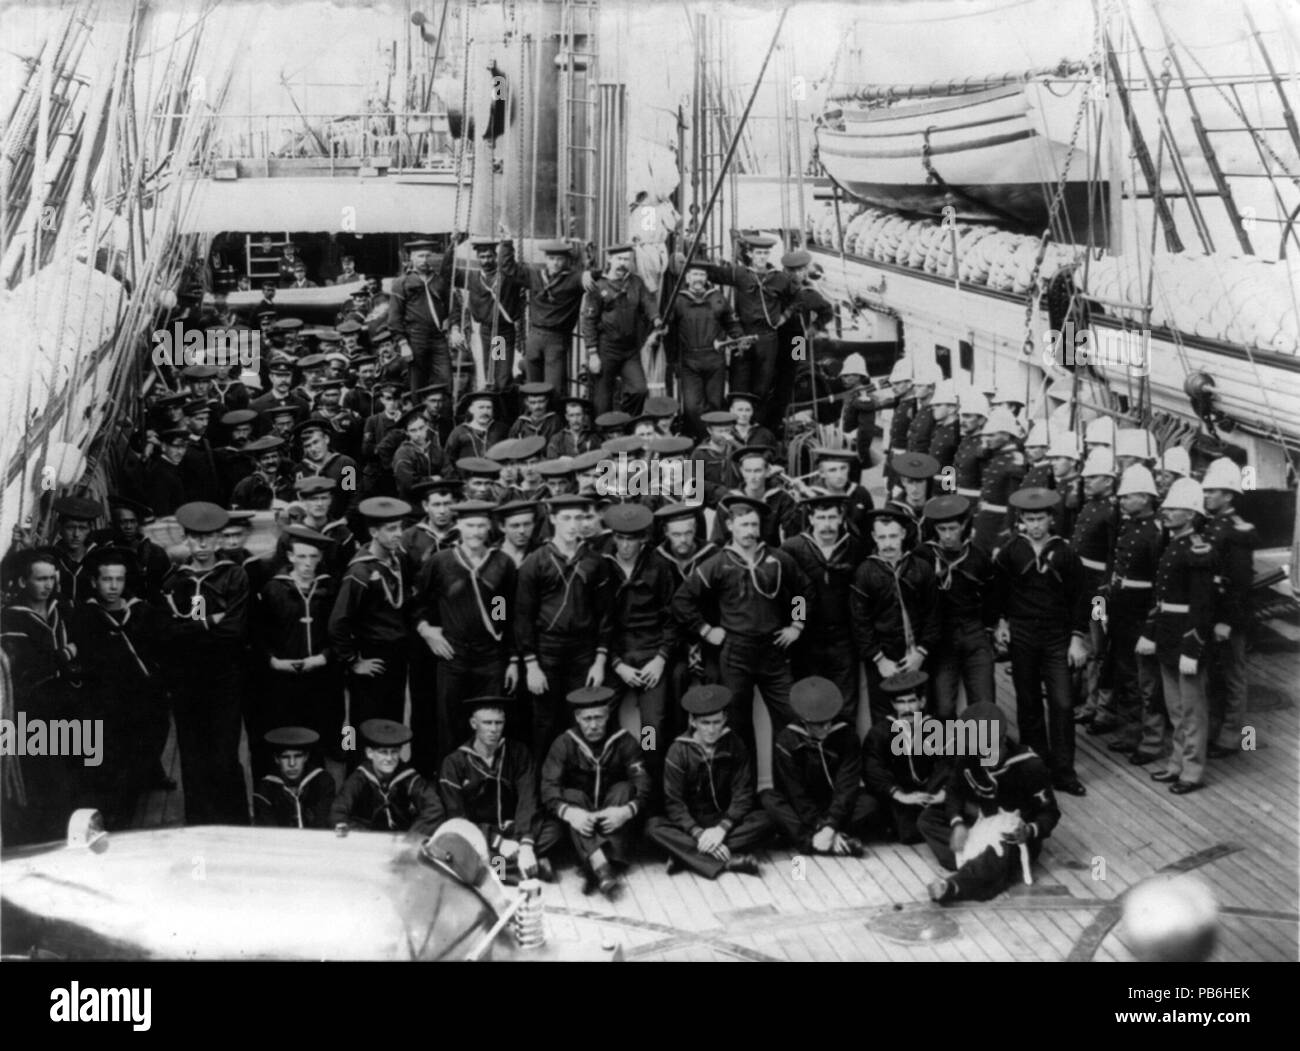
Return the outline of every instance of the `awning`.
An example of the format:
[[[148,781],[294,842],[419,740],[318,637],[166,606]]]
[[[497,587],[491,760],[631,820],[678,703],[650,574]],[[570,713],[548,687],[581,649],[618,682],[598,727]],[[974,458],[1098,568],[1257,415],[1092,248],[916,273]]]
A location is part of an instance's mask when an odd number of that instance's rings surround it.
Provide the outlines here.
[[[421,177],[301,177],[243,178],[231,181],[204,179],[185,182],[186,191],[193,186],[193,196],[180,219],[179,232],[215,235],[221,232],[283,230],[302,232],[346,230],[360,234],[453,230],[456,198],[454,175]]]

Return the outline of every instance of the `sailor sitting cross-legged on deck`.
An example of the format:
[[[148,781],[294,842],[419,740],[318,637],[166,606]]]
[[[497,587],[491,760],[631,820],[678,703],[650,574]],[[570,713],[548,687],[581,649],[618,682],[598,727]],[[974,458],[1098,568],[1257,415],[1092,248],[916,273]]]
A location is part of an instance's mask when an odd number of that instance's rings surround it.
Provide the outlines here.
[[[408,727],[391,719],[367,719],[359,728],[365,747],[366,760],[347,777],[330,811],[330,824],[337,829],[340,825],[357,830],[416,832],[424,836],[431,835],[444,820],[444,810],[437,789],[401,758],[401,748],[414,737]]]
[[[931,899],[944,905],[961,900],[988,900],[1000,894],[1029,869],[1019,850],[1023,844],[1032,862],[1061,817],[1047,766],[1032,748],[1020,746],[1006,734],[1003,715],[995,704],[983,702],[968,707],[961,716],[978,731],[969,735],[987,754],[966,754],[957,763],[946,787],[944,807],[931,807],[922,813],[918,826],[940,864],[956,874],[933,881],[929,889]]]
[[[286,726],[265,733],[264,738],[272,753],[275,772],[262,777],[253,790],[254,825],[279,827],[324,829],[329,827],[329,817],[336,793],[334,779],[322,766],[312,761],[312,754],[320,742],[320,735],[312,729],[299,726]]]
[[[758,861],[747,851],[761,843],[771,831],[771,821],[755,800],[753,759],[746,745],[727,725],[727,708],[733,698],[730,690],[720,685],[699,685],[687,690],[681,704],[689,715],[690,729],[670,745],[665,763],[664,786],[665,817],[651,817],[647,824],[647,836],[669,854],[668,871],[671,875],[685,866],[712,880],[725,871],[758,875]]]

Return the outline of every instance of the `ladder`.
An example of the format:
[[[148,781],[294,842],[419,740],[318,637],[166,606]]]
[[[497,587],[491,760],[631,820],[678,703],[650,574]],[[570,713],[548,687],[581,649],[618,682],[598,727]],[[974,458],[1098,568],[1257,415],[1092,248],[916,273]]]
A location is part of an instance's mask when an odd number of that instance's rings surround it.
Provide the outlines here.
[[[271,252],[267,255],[263,250],[263,237],[245,234],[246,275],[254,285],[261,279],[277,279],[279,275],[279,262],[282,256],[282,250],[290,241],[289,231],[282,231],[280,235],[282,239],[271,241]]]
[[[598,0],[563,0],[559,51],[558,55],[560,108],[559,122],[557,235],[594,242],[597,232],[596,209],[596,175],[597,159],[596,132],[598,99],[597,86],[597,44],[599,9]]]

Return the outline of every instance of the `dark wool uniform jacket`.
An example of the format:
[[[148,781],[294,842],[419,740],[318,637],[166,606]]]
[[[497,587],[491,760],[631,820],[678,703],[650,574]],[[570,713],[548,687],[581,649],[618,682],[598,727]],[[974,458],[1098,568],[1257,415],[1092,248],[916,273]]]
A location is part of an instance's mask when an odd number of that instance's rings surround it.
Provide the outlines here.
[[[664,765],[664,808],[668,821],[695,838],[704,830],[719,825],[728,833],[755,808],[755,774],[748,750],[737,734],[726,728],[715,744],[711,755],[690,733],[680,736],[669,746]]]
[[[498,421],[493,421],[485,431],[481,431],[467,423],[462,423],[455,426],[448,437],[443,453],[444,476],[449,477],[458,477],[457,463],[461,458],[474,457],[485,458],[487,449],[506,438],[508,429],[506,425]]]
[[[168,636],[169,628],[161,611],[138,598],[127,599],[123,609],[112,612],[101,605],[95,596],[72,612],[69,628],[70,639],[77,646],[77,659],[81,667],[83,685],[90,695],[99,695],[100,699],[115,698],[138,700],[136,690],[159,687],[159,656]]]
[[[255,619],[254,644],[260,646],[265,656],[288,660],[299,660],[329,652],[330,642],[328,631],[329,621],[336,599],[335,584],[328,574],[319,574],[312,581],[305,592],[301,590],[290,572],[282,572],[267,582],[261,590],[261,600]]]
[[[772,332],[784,324],[793,308],[797,290],[788,274],[782,270],[769,266],[761,271],[736,263],[723,262],[707,267],[708,279],[717,284],[734,286],[735,312],[741,325],[749,332]]]
[[[344,665],[350,665],[362,656],[368,644],[386,646],[404,643],[407,638],[406,608],[407,592],[411,575],[405,554],[398,553],[391,563],[381,560],[367,547],[354,556],[344,576],[329,622],[329,635],[334,650]]]
[[[1088,635],[1091,610],[1090,598],[1079,557],[1061,537],[1050,534],[1041,552],[1036,555],[1030,540],[1018,533],[994,553],[993,560],[995,570],[993,608],[999,617],[1032,623],[1040,630],[1062,630],[1075,634]]]
[[[450,267],[445,266],[430,277],[428,284],[418,273],[408,273],[392,282],[389,295],[388,327],[396,341],[439,336],[448,329],[452,321],[450,303]]]
[[[765,639],[793,624],[805,621],[807,605],[812,593],[812,584],[789,552],[760,545],[755,550],[756,561],[752,568],[735,549],[728,547],[699,566],[677,591],[673,601],[674,612],[691,634],[699,636],[705,626],[723,628],[728,634]],[[719,622],[705,621],[705,614],[714,607],[718,612]]]
[[[243,567],[219,557],[213,566],[203,572],[190,562],[174,568],[164,581],[162,588],[164,602],[173,619],[172,628],[180,634],[186,644],[175,655],[183,664],[200,654],[217,654],[242,645],[245,638],[250,599],[249,581]],[[223,615],[218,623],[214,618],[219,614]]]
[[[894,662],[907,654],[903,614],[906,609],[914,647],[926,653],[933,652],[940,639],[940,622],[934,569],[924,555],[915,551],[906,553],[894,568],[876,555],[869,556],[856,571],[852,587],[851,602],[853,628],[860,658],[865,662],[874,662],[880,654]]]
[[[864,782],[868,791],[879,797],[892,797],[893,791],[934,793],[945,788],[952,772],[953,762],[949,757],[920,754],[897,754],[894,749],[894,741],[901,739],[909,740],[917,724],[912,716],[902,720],[887,719],[874,722],[862,744]],[[922,735],[926,723],[934,720],[922,721]]]
[[[773,773],[776,790],[788,801],[804,828],[812,835],[828,826],[840,831],[852,814],[854,805],[861,790],[862,770],[861,751],[854,728],[847,723],[837,721],[823,740],[817,740],[799,723],[795,721],[779,732],[774,743]]]
[[[600,436],[594,430],[588,429],[576,435],[569,430],[565,429],[550,437],[547,447],[547,459],[557,459],[563,457],[573,457],[601,446]]]
[[[522,264],[516,259],[512,243],[503,241],[498,250],[498,267],[501,273],[527,285],[530,327],[554,331],[567,335],[571,334],[578,319],[584,294],[582,281],[583,271],[567,266],[552,278],[543,267]]]
[[[940,621],[946,630],[960,623],[980,622],[986,627],[995,626],[997,618],[993,603],[994,594],[993,583],[994,569],[991,557],[981,548],[974,546],[968,537],[957,551],[944,550],[936,541],[927,541],[917,552],[928,558],[934,570],[939,606]]]
[[[325,769],[318,767],[307,771],[297,785],[290,785],[277,775],[266,775],[257,782],[253,797],[255,826],[321,829],[329,828],[331,811],[336,795],[334,780]]]
[[[1201,532],[1214,549],[1219,562],[1219,575],[1216,580],[1217,590],[1216,621],[1229,624],[1234,630],[1249,626],[1251,619],[1250,590],[1253,583],[1253,551],[1259,544],[1259,538],[1254,526],[1244,520],[1234,511],[1222,511],[1207,520]]]
[[[406,763],[400,765],[387,785],[382,784],[370,761],[366,759],[345,781],[330,810],[329,826],[345,823],[352,829],[382,831],[412,831],[428,837],[446,819],[438,790]]]
[[[1176,664],[1180,655],[1200,660],[1206,643],[1211,640],[1216,611],[1216,590],[1214,581],[1220,564],[1212,545],[1199,533],[1191,532],[1169,540],[1159,561],[1156,578],[1154,608],[1144,627],[1143,635],[1156,643],[1158,656],[1164,664]]]
[[[564,430],[565,424],[563,419],[557,412],[549,411],[539,418],[534,418],[527,415],[520,415],[511,425],[508,431],[507,437],[512,439],[539,436],[549,443],[551,439]]]
[[[570,728],[553,742],[543,765],[541,776],[541,801],[547,812],[561,819],[573,803],[567,802],[560,794],[566,790],[579,790],[593,809],[599,809],[610,786],[625,782],[632,787],[629,804],[637,814],[647,805],[651,784],[637,739],[621,728],[602,741],[592,746],[576,729]]]
[[[1092,588],[1099,588],[1108,580],[1119,526],[1118,500],[1112,496],[1089,498],[1080,509],[1074,521],[1069,543],[1080,557],[1087,583]]]
[[[519,569],[515,609],[515,636],[520,655],[526,660],[536,657],[539,637],[545,635],[590,640],[598,653],[608,653],[612,628],[612,606],[609,581],[600,556],[587,541],[580,543],[572,559],[567,559],[551,541],[526,557]]]
[[[721,365],[721,353],[713,347],[716,340],[739,338],[744,333],[721,290],[715,287],[708,287],[698,296],[684,288],[672,305],[667,321],[674,335],[679,353],[702,352],[719,354],[717,365]]]
[[[625,574],[616,557],[610,553],[603,556],[611,605],[610,664],[613,669],[622,661],[639,666],[658,655],[668,660],[678,643],[678,625],[671,611],[671,602],[678,586],[674,571],[645,546],[638,557],[630,577]]]
[[[15,693],[20,701],[26,700],[27,691],[58,684],[76,685],[73,658],[68,648],[70,608],[66,603],[56,602],[50,605],[48,618],[42,617],[30,608],[14,604],[0,609],[0,639],[9,662]]]
[[[464,744],[442,761],[439,786],[447,818],[464,818],[480,827],[493,850],[498,849],[503,838],[510,838],[529,845],[535,842],[542,818],[538,800],[536,772],[530,749],[521,742],[504,739],[490,762],[475,751],[471,743]]]
[[[435,555],[442,551],[455,547],[460,541],[459,529],[453,525],[450,530],[440,534],[424,519],[402,531],[401,541],[411,565],[417,568],[417,572]]]
[[[999,763],[991,768],[982,766],[977,758],[969,758],[955,767],[947,783],[944,808],[950,826],[965,822],[968,809],[973,807],[986,816],[993,816],[1001,809],[1019,812],[1022,820],[1030,825],[1032,839],[1039,840],[1048,838],[1061,817],[1050,776],[1043,760],[1029,747],[1019,747],[1004,738]]]
[[[457,651],[457,658],[507,656],[514,652],[514,605],[517,591],[518,571],[512,559],[498,549],[490,549],[485,560],[474,569],[459,547],[454,546],[432,555],[421,569],[416,587],[411,619],[418,625],[422,621],[442,630],[446,638]]]
[[[636,275],[630,274],[620,284],[607,275],[598,279],[594,290],[586,293],[582,301],[580,333],[588,350],[603,349],[629,350],[638,347],[641,341],[642,323],[647,326],[659,318],[657,297],[651,294],[643,281]]]
[[[810,582],[809,603],[806,631],[811,632],[807,639],[813,642],[848,639],[851,634],[851,589],[855,572],[865,556],[865,544],[843,532],[833,546],[829,557],[825,556],[810,533],[803,533],[785,541],[782,547],[798,564]]]
[[[1153,513],[1139,517],[1127,516],[1122,519],[1116,544],[1109,595],[1111,608],[1121,607],[1133,614],[1145,616],[1151,608],[1155,598],[1154,585],[1159,561],[1166,542],[1166,534],[1157,515]]]

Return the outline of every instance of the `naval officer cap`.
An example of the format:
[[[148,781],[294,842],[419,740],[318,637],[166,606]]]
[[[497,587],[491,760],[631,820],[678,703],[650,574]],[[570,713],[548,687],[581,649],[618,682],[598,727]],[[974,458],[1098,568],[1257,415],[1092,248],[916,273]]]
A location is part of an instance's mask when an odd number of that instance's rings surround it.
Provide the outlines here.
[[[725,709],[732,702],[732,691],[720,684],[702,684],[689,688],[681,699],[682,708],[688,713],[701,716],[714,714]]]
[[[614,533],[620,535],[639,535],[648,531],[654,520],[654,516],[650,509],[641,504],[631,503],[613,504],[602,513],[603,524]]]
[[[411,741],[413,733],[407,726],[393,720],[376,718],[364,721],[360,726],[360,734],[367,744],[374,747],[396,747]]]
[[[554,513],[564,510],[586,510],[594,504],[594,498],[589,495],[574,493],[572,494],[561,494],[550,498],[546,501],[549,513]]]
[[[941,465],[936,458],[928,454],[917,452],[910,452],[895,455],[890,458],[890,465],[896,473],[905,478],[918,480],[931,478],[939,472]]]
[[[539,251],[547,255],[571,255],[571,247],[566,241],[559,239],[551,239],[539,242],[537,246]]]
[[[671,503],[665,505],[654,512],[654,517],[661,523],[666,523],[670,521],[689,518],[694,519],[700,512],[700,508],[678,503]]]
[[[721,426],[729,426],[733,425],[737,422],[737,418],[733,413],[725,411],[712,411],[702,414],[700,417],[701,422],[708,427]]]
[[[454,497],[459,494],[462,485],[458,480],[427,477],[419,480],[409,488],[409,494],[413,502],[420,503],[431,494],[440,493],[450,494]]]
[[[950,522],[964,518],[970,510],[971,502],[967,497],[959,494],[946,494],[932,498],[924,504],[923,514],[925,519],[933,523]]]
[[[287,726],[270,730],[264,736],[264,740],[271,748],[272,752],[276,753],[289,750],[302,749],[307,749],[317,744],[320,739],[318,732],[308,728],[299,726]]]
[[[371,524],[384,523],[400,519],[411,514],[413,510],[410,504],[402,500],[388,497],[373,497],[362,501],[358,506],[358,513]]]
[[[471,239],[471,247],[476,251],[495,249],[500,241],[489,236],[475,237]]]
[[[582,687],[569,692],[566,697],[567,703],[575,709],[582,709],[603,706],[607,706],[616,693],[612,688],[604,686],[595,686],[593,687]]]
[[[1058,505],[1061,499],[1060,494],[1055,491],[1040,487],[1028,487],[1015,491],[1008,499],[1009,505],[1019,510],[1032,512],[1048,510]]]
[[[494,511],[494,515],[504,524],[512,518],[522,514],[534,514],[538,511],[539,505],[538,501],[522,500],[515,500],[497,506]]]
[[[286,527],[282,532],[292,541],[307,543],[320,548],[326,547],[332,544],[333,540],[325,534],[301,524],[293,524]]]
[[[813,449],[814,458],[818,462],[826,460],[849,462],[857,459],[857,454],[852,448],[835,448],[823,446],[818,446]]]
[[[336,479],[319,476],[306,476],[296,480],[294,484],[295,491],[301,498],[330,492],[336,487]]]
[[[744,244],[753,248],[771,248],[778,244],[778,238],[770,234],[758,232],[760,233],[743,234],[741,239]]]
[[[176,521],[188,533],[205,534],[218,532],[229,523],[229,513],[223,508],[210,502],[196,501],[181,505],[175,512]]]
[[[604,430],[627,426],[633,422],[633,417],[627,413],[615,410],[601,414],[595,418],[594,423],[597,428]]]
[[[762,500],[739,494],[732,494],[722,498],[719,502],[719,507],[730,517],[751,511],[756,511],[762,516],[769,514],[772,509]]]
[[[251,524],[256,515],[256,511],[252,509],[232,509],[228,511],[229,519],[228,524],[251,529]]]
[[[159,432],[159,438],[164,445],[179,444],[189,444],[190,431],[186,428],[182,427],[173,427],[167,428]]]
[[[667,457],[683,456],[692,450],[694,443],[687,436],[668,435],[670,436],[656,436],[646,439],[646,449],[662,458]]]
[[[240,409],[227,412],[221,416],[220,423],[225,426],[232,427],[243,425],[255,421],[259,416],[258,410]]]
[[[554,388],[552,384],[544,382],[529,382],[518,386],[519,393],[525,396],[551,396],[554,392]]]
[[[639,436],[619,436],[606,439],[600,447],[609,455],[616,456],[623,454],[631,455],[645,451],[646,446],[646,439]]]
[[[579,474],[595,469],[607,460],[608,455],[603,448],[595,448],[583,452],[572,458],[571,463],[572,473]]]
[[[474,518],[485,518],[490,519],[496,510],[496,505],[488,501],[474,500],[467,500],[453,504],[451,510],[453,514],[458,520]]]
[[[739,464],[750,457],[760,457],[770,464],[774,455],[774,451],[771,447],[764,445],[746,445],[737,449],[731,454],[731,458],[734,463]]]
[[[52,505],[52,510],[61,518],[67,520],[90,521],[97,519],[103,515],[103,508],[97,501],[83,497],[67,496],[56,499]]]
[[[493,459],[481,457],[464,457],[457,460],[455,466],[457,471],[462,475],[474,477],[495,479],[499,477],[502,465]]]
[[[433,250],[437,246],[433,240],[423,239],[418,239],[404,243],[403,248],[408,252]]]
[[[784,254],[781,260],[782,266],[787,269],[796,269],[808,266],[812,261],[812,257],[810,253],[803,249],[797,249]]]
[[[892,700],[898,702],[921,693],[929,678],[926,672],[919,670],[907,672],[901,672],[882,680],[881,687],[884,692],[893,695]]]
[[[830,721],[842,710],[844,701],[839,689],[832,681],[820,676],[810,676],[793,683],[790,692],[790,705],[797,715],[806,722],[819,723]]]
[[[643,409],[643,415],[659,419],[668,419],[679,415],[680,409],[676,399],[663,395],[654,395],[646,399]]]
[[[573,459],[567,456],[540,462],[536,464],[534,469],[540,476],[550,478],[571,476],[576,473],[573,466]]]

